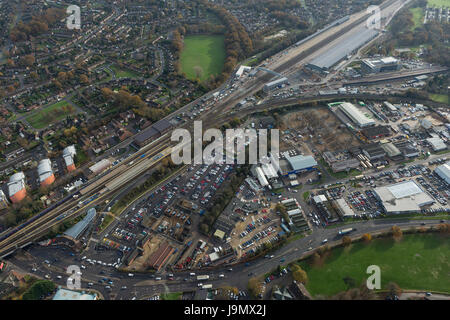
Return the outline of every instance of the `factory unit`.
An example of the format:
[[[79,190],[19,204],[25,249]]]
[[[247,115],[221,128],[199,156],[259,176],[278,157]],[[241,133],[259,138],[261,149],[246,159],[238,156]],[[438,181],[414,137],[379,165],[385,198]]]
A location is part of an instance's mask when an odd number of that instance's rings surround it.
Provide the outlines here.
[[[255,170],[256,172],[256,176],[259,182],[262,187],[268,186],[269,184],[261,168],[259,167],[258,166]]]
[[[350,120],[361,128],[362,128],[375,125],[375,121],[371,119],[370,119],[351,103],[345,102],[344,102],[339,105],[340,110],[350,119]]]
[[[267,83],[264,85],[263,90],[264,92],[268,92],[275,89],[280,86],[287,83],[288,82],[288,78],[284,77]]]
[[[291,157],[287,156],[286,159],[281,159],[279,162],[279,171],[281,175],[286,176],[290,176],[288,175],[293,174],[314,170],[317,165],[317,163],[313,156],[309,156],[297,155],[298,156]]]
[[[40,161],[37,168],[38,173],[39,177],[40,186],[45,187],[50,185],[55,181],[55,177],[52,168],[50,159],[47,158]]]
[[[7,183],[9,196],[12,203],[17,203],[23,200],[26,196],[25,176],[23,172],[20,172],[13,174],[10,178],[8,185]]]
[[[375,196],[379,199],[385,212],[389,214],[414,213],[419,212],[426,206],[431,205],[435,202],[428,194],[424,192],[414,180],[408,180],[396,184],[375,188],[374,191]]]
[[[236,75],[237,78],[240,78],[243,74],[245,72],[249,72],[252,68],[248,66],[245,66],[241,65],[237,71],[235,75]]]
[[[76,169],[74,161],[74,157],[76,154],[76,150],[74,145],[73,145],[66,147],[63,151],[63,158],[68,172],[74,171]]]
[[[448,162],[444,164],[439,166],[435,169],[435,173],[448,184],[450,185],[450,161],[448,161]]]
[[[366,74],[373,73],[377,73],[389,71],[395,71],[400,69],[400,67],[399,60],[395,58],[391,57],[383,57],[385,58],[371,59],[363,59],[361,62],[361,69],[362,73]]]

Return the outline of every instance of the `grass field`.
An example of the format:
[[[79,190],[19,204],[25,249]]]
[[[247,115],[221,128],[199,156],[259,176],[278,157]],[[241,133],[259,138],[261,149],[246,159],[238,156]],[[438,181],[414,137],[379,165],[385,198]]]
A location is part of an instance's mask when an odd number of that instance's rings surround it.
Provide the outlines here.
[[[225,57],[224,36],[220,35],[197,35],[193,36],[186,36],[184,39],[184,47],[180,59],[182,71],[188,79],[194,79],[198,78],[202,81],[206,80],[212,75],[217,75],[221,73],[224,63]]]
[[[161,294],[161,299],[164,300],[181,300],[182,292],[175,292],[173,293],[167,293]]]
[[[440,7],[450,7],[450,0],[428,0],[427,3],[429,6]]]
[[[133,71],[123,68],[118,67],[120,66],[114,65],[110,67],[115,73],[117,78],[137,78],[140,76]]]
[[[63,100],[56,103],[46,107],[32,114],[25,119],[30,123],[30,125],[37,129],[41,129],[44,128],[50,124],[59,121],[63,119],[67,116],[76,112],[75,108],[66,101]]]
[[[301,261],[300,265],[307,272],[308,278],[307,288],[313,296],[320,294],[330,296],[348,289],[343,280],[346,276],[354,279],[358,285],[362,284],[368,276],[365,271],[369,265],[378,265],[381,270],[381,285],[384,290],[389,282],[395,282],[403,289],[411,289],[450,292],[450,278],[448,274],[450,267],[450,245],[449,238],[439,234],[415,234],[413,235],[405,235],[402,240],[397,242],[390,238],[373,240],[370,244],[356,243],[346,248],[337,248],[328,252],[329,256],[321,264],[314,266],[308,261]]]
[[[444,103],[449,104],[450,102],[449,96],[445,94],[429,94],[430,98],[434,101]]]
[[[422,8],[418,7],[414,8],[411,8],[410,10],[413,15],[413,19],[414,25],[412,28],[412,30],[413,30],[423,25],[424,17],[424,11]]]

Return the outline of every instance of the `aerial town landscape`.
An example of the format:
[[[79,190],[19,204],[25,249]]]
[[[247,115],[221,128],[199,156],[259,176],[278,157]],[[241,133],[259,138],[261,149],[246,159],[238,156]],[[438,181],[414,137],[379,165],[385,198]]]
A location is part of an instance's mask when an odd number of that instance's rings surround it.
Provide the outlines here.
[[[0,300],[229,300],[259,301],[278,300],[450,300],[450,0],[0,0]],[[211,129],[233,147],[240,148],[246,161],[208,149]],[[182,153],[195,161],[176,162],[177,132],[193,133],[194,139],[183,145]],[[258,145],[248,136],[229,140],[229,131],[257,135]],[[267,138],[273,147],[263,150],[261,137]],[[267,161],[249,162],[255,153]],[[198,158],[197,146],[204,149]]]

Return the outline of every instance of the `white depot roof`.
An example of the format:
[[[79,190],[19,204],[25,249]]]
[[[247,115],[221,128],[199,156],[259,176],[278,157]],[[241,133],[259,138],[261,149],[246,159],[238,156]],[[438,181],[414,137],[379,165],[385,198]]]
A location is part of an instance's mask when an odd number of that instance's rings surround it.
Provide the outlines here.
[[[23,172],[18,172],[14,174],[10,177],[10,182],[15,182],[20,181],[25,179],[25,176]]]
[[[63,158],[67,167],[73,164],[74,163],[73,158],[76,154],[76,150],[74,145],[70,145],[63,150]]]
[[[267,163],[262,165],[262,169],[266,177],[270,179],[272,178],[276,178],[278,176],[276,170],[271,163]]]
[[[344,216],[354,216],[355,213],[354,212],[349,206],[345,200],[346,199],[340,198],[336,200],[336,202],[339,207],[343,213]]]
[[[410,180],[388,186],[379,187],[374,189],[375,192],[382,202],[387,212],[394,212],[398,213],[405,212],[415,212],[420,211],[423,206],[431,204],[435,201],[417,185],[413,180]]]
[[[432,146],[433,150],[437,151],[446,149],[447,147],[444,141],[438,137],[427,138],[427,142]]]
[[[438,167],[435,170],[436,174],[437,174],[448,184],[450,184],[450,161]]]
[[[340,106],[341,110],[354,122],[360,126],[362,127],[365,126],[375,124],[374,120],[370,119],[351,103],[345,102],[343,102]]]

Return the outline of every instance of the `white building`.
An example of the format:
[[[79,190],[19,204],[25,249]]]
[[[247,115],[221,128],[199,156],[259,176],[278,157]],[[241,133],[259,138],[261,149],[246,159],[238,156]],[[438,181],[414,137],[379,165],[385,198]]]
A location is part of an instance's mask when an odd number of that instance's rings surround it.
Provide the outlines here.
[[[353,122],[362,128],[365,127],[375,125],[375,121],[372,119],[370,119],[351,103],[345,102],[344,102],[339,106],[341,111]]]
[[[68,171],[70,172],[76,169],[75,167],[74,160],[75,159],[73,159],[76,154],[76,150],[74,145],[73,145],[66,147],[63,151],[63,158],[64,160]]]
[[[420,212],[423,207],[434,203],[434,200],[425,192],[417,184],[413,179],[388,186],[379,187],[374,189],[374,193],[382,203],[382,204],[387,214],[411,213]]]
[[[450,185],[450,161],[448,161],[448,162],[444,164],[439,166],[435,169],[435,173],[448,184]]]

